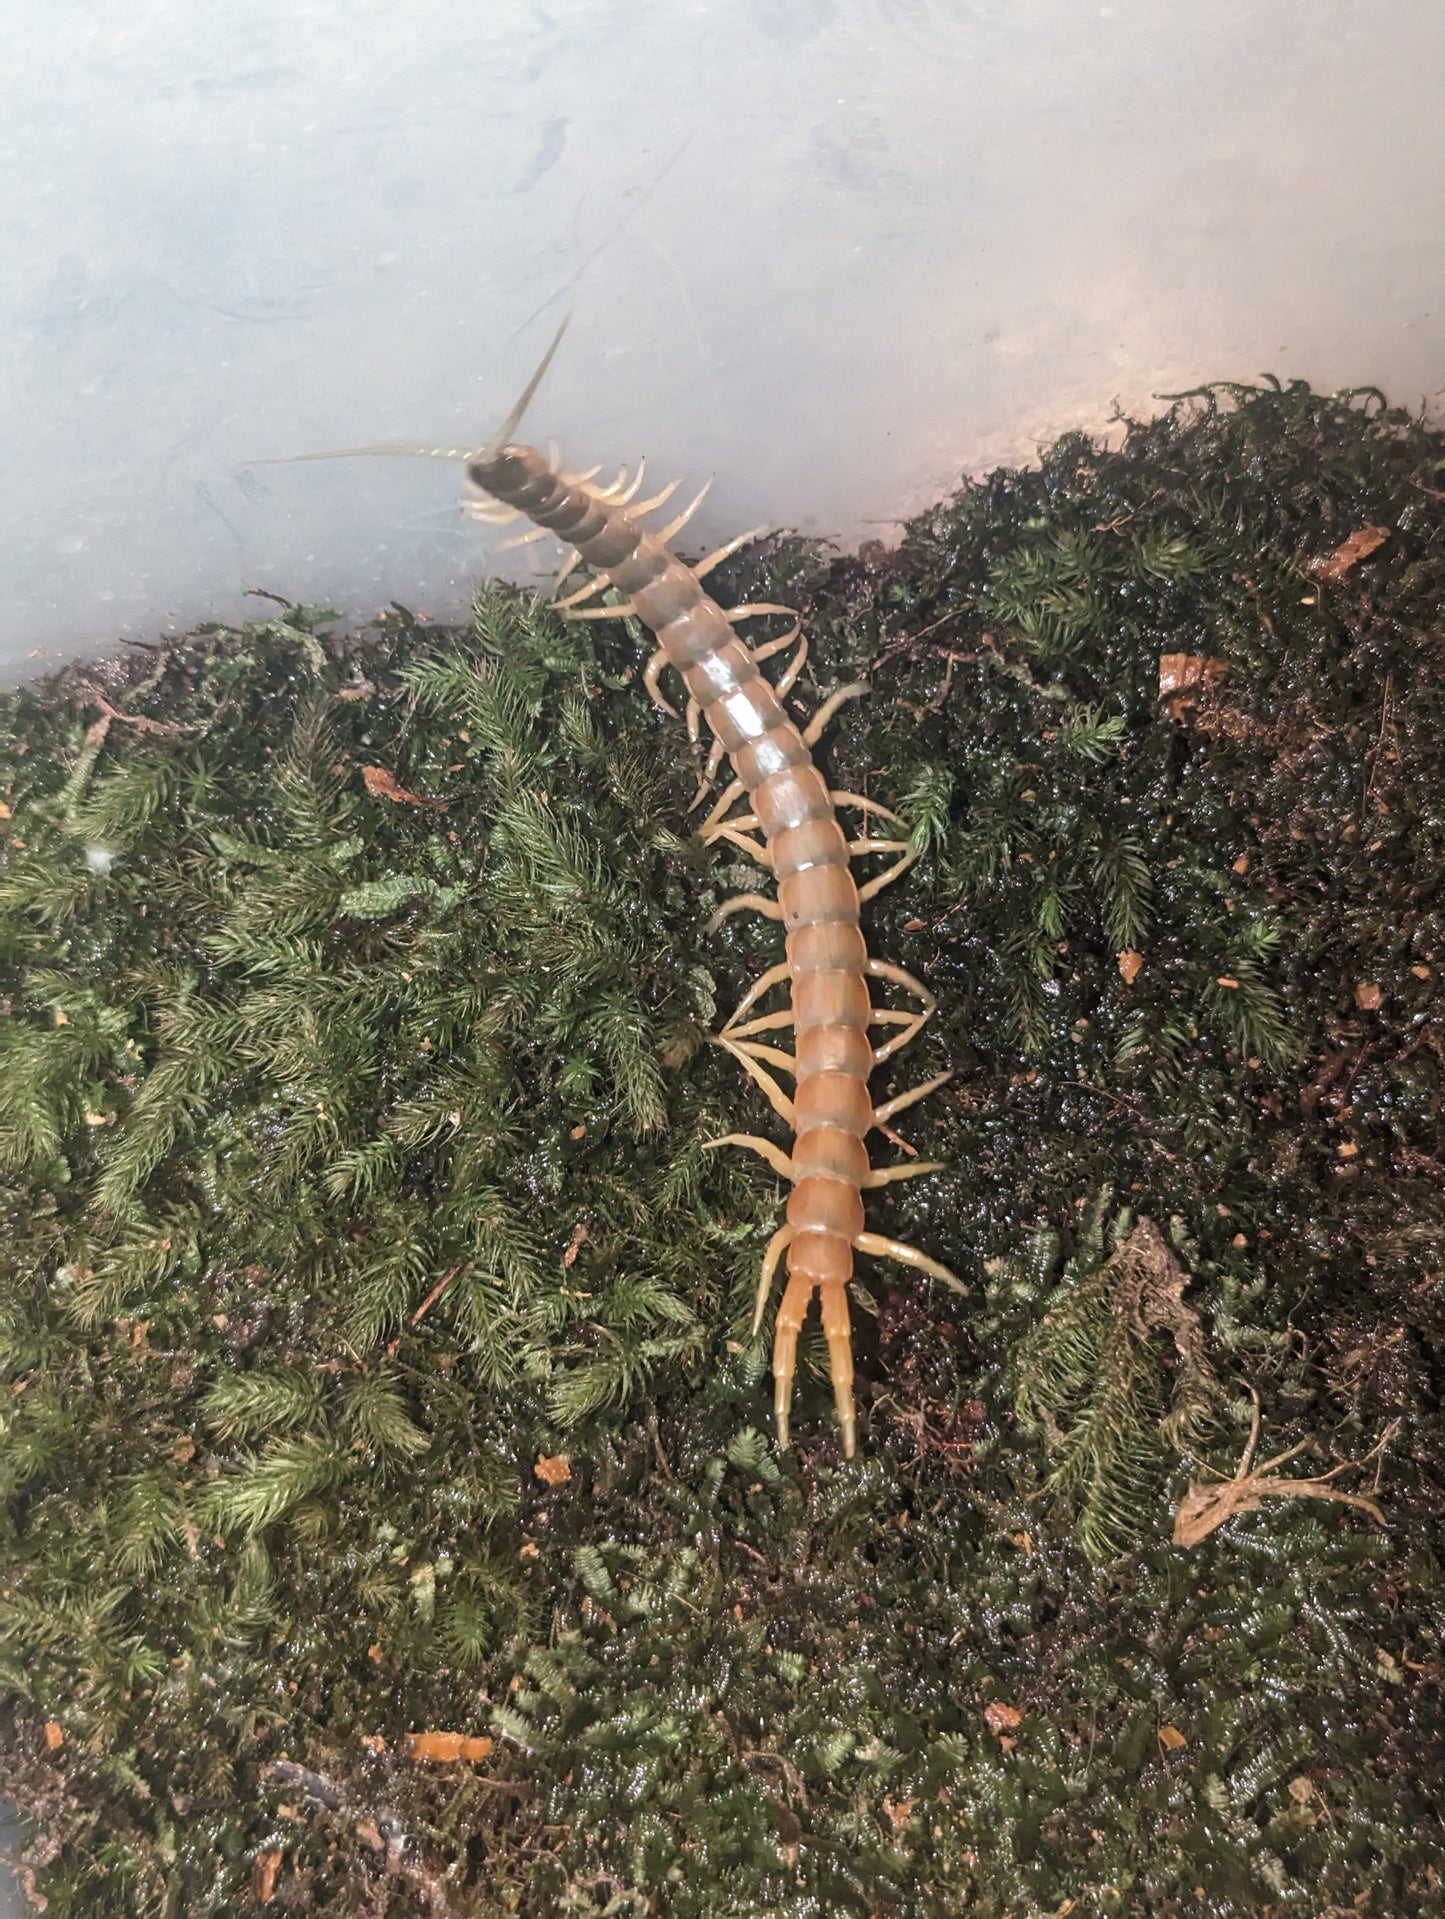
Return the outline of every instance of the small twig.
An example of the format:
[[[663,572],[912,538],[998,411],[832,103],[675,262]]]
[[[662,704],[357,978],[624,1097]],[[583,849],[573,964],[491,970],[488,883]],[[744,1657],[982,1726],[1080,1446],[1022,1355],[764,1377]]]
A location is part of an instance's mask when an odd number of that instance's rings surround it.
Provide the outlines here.
[[[92,724],[85,735],[83,745],[87,747],[101,744],[107,736],[111,724],[117,721],[134,727],[141,732],[160,734],[194,731],[194,725],[174,721],[162,722],[140,715],[127,714],[116,708],[89,681],[81,681],[79,685],[86,698],[83,703],[98,705],[101,710],[101,718]]]
[[[795,1793],[804,1812],[810,1810],[805,1782],[799,1770],[781,1754],[761,1749],[747,1748],[740,1753],[742,1765],[774,1765],[781,1771],[787,1783],[791,1793]]]
[[[452,1281],[463,1268],[465,1261],[457,1261],[441,1278],[411,1316],[409,1326],[414,1328],[440,1298]]]
[[[1319,1476],[1297,1479],[1276,1477],[1276,1469],[1312,1443],[1308,1437],[1251,1470],[1260,1432],[1260,1409],[1258,1396],[1251,1387],[1254,1408],[1250,1436],[1235,1476],[1214,1484],[1194,1483],[1187,1490],[1174,1517],[1173,1542],[1191,1548],[1239,1513],[1261,1509],[1265,1496],[1324,1499],[1362,1509],[1382,1528],[1386,1519],[1375,1501],[1362,1495],[1344,1492],[1327,1483],[1344,1471],[1378,1460],[1401,1424],[1393,1420],[1368,1453],[1358,1460],[1346,1460]],[[1375,1490],[1379,1491],[1379,1470],[1377,1466]]]

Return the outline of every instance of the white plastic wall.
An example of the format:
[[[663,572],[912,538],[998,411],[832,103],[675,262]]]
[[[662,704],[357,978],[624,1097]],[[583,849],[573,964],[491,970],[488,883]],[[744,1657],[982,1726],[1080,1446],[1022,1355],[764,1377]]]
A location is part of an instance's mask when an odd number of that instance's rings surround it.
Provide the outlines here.
[[[404,462],[244,469],[246,458],[389,438],[474,444],[504,413],[567,307],[576,320],[528,426],[581,460],[651,457],[659,471],[720,476],[702,537],[768,518],[847,539],[874,532],[971,471],[1174,388],[1269,369],[1326,386],[1377,381],[1408,405],[1442,389],[1445,8],[1430,0],[610,0],[257,0],[225,8],[165,0],[16,0],[0,82],[4,441],[1,670],[26,673],[76,650],[243,611],[248,586],[371,612],[393,596],[437,613],[456,609],[489,554],[484,536],[455,513],[456,470]]]

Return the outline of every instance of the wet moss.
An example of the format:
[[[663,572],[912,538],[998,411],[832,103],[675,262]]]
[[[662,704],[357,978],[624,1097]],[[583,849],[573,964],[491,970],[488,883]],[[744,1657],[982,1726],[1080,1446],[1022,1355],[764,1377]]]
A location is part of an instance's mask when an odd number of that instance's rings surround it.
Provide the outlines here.
[[[1072,436],[1028,472],[1000,472],[913,524],[899,549],[839,561],[786,541],[734,569],[731,590],[805,603],[816,693],[868,676],[829,737],[836,781],[905,810],[921,859],[873,913],[873,946],[930,981],[941,1010],[893,1083],[957,1069],[905,1129],[948,1173],[876,1195],[871,1217],[957,1268],[967,1297],[870,1267],[855,1289],[863,1444],[841,1461],[819,1343],[805,1339],[793,1454],[766,1439],[766,1350],[748,1336],[758,1257],[777,1216],[777,1181],[702,1144],[770,1117],[707,1035],[776,948],[775,927],[706,917],[749,874],[688,837],[694,771],[638,686],[636,634],[557,621],[495,588],[464,635],[393,616],[353,638],[303,607],[5,697],[0,709],[5,848],[0,884],[3,1423],[0,1636],[6,1786],[31,1822],[25,1876],[52,1913],[366,1912],[1426,1913],[1445,1909],[1440,1823],[1442,1074],[1445,440],[1368,394],[1325,399],[1298,385],[1189,395],[1111,452]],[[1168,1535],[1184,1488],[1240,1460],[1257,1393],[1267,1455],[1310,1440],[1288,1471],[1317,1476],[1401,1424],[1381,1467],[1385,1532],[1345,1506],[1277,1497],[1185,1552]],[[1146,1296],[1118,1256],[1141,1217],[1191,1283]],[[409,1753],[420,1729],[493,1742],[450,1764]],[[1389,535],[1364,557],[1329,558],[1369,526]]]

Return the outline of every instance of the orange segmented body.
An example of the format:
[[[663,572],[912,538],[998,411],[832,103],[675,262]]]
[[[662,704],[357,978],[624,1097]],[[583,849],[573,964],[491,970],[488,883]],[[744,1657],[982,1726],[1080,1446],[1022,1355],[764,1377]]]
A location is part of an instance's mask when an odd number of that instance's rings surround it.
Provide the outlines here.
[[[709,1144],[741,1144],[761,1153],[792,1185],[786,1218],[764,1254],[755,1326],[760,1324],[773,1274],[785,1254],[787,1282],[776,1319],[773,1363],[778,1444],[786,1449],[797,1342],[812,1296],[818,1294],[845,1453],[855,1452],[856,1426],[847,1288],[856,1251],[899,1260],[958,1287],[950,1270],[915,1249],[866,1231],[863,1191],[938,1168],[932,1161],[874,1169],[867,1150],[868,1134],[951,1076],[946,1072],[876,1107],[867,1089],[871,1071],[915,1036],[935,1006],[927,989],[900,968],[868,955],[859,907],[911,863],[907,840],[885,837],[848,838],[838,816],[842,805],[902,826],[896,815],[859,795],[831,793],[809,750],[839,702],[867,689],[848,687],[828,700],[805,731],[796,726],[781,703],[806,654],[797,629],[752,651],[734,630],[739,620],[790,609],[768,606],[724,610],[702,587],[701,575],[741,541],[692,569],[667,544],[686,514],[658,534],[644,529],[640,517],[667,495],[634,507],[620,480],[608,489],[562,471],[529,445],[508,445],[469,460],[467,477],[480,492],[562,538],[595,577],[564,603],[579,619],[636,614],[659,640],[644,679],[655,701],[670,713],[656,682],[667,664],[678,670],[688,691],[690,730],[705,718],[716,744],[709,772],[726,753],[736,774],[703,826],[705,839],[730,841],[773,871],[778,898],[744,894],[723,908],[751,907],[784,922],[787,960],[757,981],[719,1035],[795,1135],[791,1155],[765,1138],[734,1134]],[[849,864],[853,853],[897,854],[889,870],[860,886]],[[870,987],[878,979],[916,997],[916,1011],[874,1007]],[[798,654],[776,688],[762,675],[759,662],[796,641]],[[790,1011],[751,1014],[763,995],[787,983]],[[577,610],[582,601],[610,582],[624,603]],[[789,1055],[766,1039],[791,1025],[796,1051]],[[794,1077],[789,1096],[770,1067]],[[477,517],[496,519],[496,509],[478,503]],[[879,1044],[870,1034],[876,1026],[893,1029]]]

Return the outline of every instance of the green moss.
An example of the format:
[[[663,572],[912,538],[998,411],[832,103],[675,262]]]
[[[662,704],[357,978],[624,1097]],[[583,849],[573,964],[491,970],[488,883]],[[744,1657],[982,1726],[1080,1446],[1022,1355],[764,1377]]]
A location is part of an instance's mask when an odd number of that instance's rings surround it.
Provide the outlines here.
[[[1297,386],[1193,395],[1110,453],[1070,437],[1030,472],[1000,472],[912,526],[900,550],[836,562],[785,541],[733,575],[734,590],[807,603],[813,696],[865,673],[875,688],[832,731],[837,782],[905,809],[922,857],[873,917],[873,947],[930,981],[941,1010],[894,1083],[958,1069],[906,1130],[948,1173],[877,1195],[870,1217],[956,1267],[970,1297],[867,1269],[855,1290],[863,1444],[840,1460],[820,1342],[805,1336],[792,1455],[766,1439],[766,1348],[747,1333],[758,1259],[779,1211],[776,1180],[704,1141],[772,1121],[709,1035],[778,945],[774,926],[706,917],[750,873],[688,837],[694,768],[637,683],[638,635],[556,619],[490,588],[469,634],[431,632],[400,613],[350,640],[304,607],[0,702],[1,1191],[0,1661],[7,1786],[33,1825],[26,1870],[51,1913],[233,1913],[268,1892],[279,1911],[1120,1914],[1445,1911],[1440,1822],[1442,1065],[1445,441],[1370,396],[1325,400]],[[1206,1465],[1234,1470],[1256,1389],[1269,1453],[1313,1436],[1298,1473],[1359,1456],[1398,1418],[1380,1489],[1389,1533],[1343,1507],[1275,1499],[1186,1553],[1168,1544],[1173,1506]],[[422,1728],[494,1738],[484,1762],[422,1764],[403,1741]],[[1128,1264],[1141,1217],[1188,1270],[1188,1291]],[[1390,538],[1334,581],[1310,568],[1366,524]],[[1165,654],[1218,663],[1173,709],[1158,697]]]

